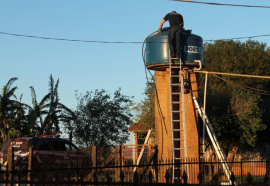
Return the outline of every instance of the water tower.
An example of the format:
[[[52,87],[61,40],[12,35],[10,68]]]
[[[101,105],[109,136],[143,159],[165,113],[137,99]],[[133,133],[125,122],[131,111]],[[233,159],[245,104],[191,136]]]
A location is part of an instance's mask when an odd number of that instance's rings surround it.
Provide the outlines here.
[[[155,112],[155,127],[156,143],[159,149],[158,158],[164,160],[169,159],[176,163],[180,161],[188,161],[189,158],[199,158],[200,154],[200,146],[199,127],[198,123],[199,119],[199,115],[193,102],[193,97],[198,97],[198,90],[197,77],[194,71],[202,66],[203,58],[203,39],[199,36],[191,33],[191,30],[184,30],[181,37],[181,59],[171,59],[169,54],[168,33],[169,28],[164,28],[161,32],[150,36],[146,39],[145,58],[146,67],[151,70],[155,70],[155,81],[157,93],[156,95]],[[173,167],[173,182],[177,182],[179,175],[180,175],[179,168]],[[182,170],[186,169],[182,166]]]

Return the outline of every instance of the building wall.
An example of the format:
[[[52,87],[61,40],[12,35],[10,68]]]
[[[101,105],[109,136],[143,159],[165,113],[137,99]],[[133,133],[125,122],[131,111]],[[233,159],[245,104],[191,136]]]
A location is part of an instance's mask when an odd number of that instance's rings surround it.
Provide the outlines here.
[[[155,114],[155,125],[156,143],[158,146],[159,153],[158,154],[159,159],[163,159],[164,160],[168,159],[172,160],[172,131],[171,118],[170,85],[170,70],[168,67],[165,71],[155,71],[155,80],[158,94],[156,95]],[[187,74],[189,78],[191,86],[191,91],[187,94],[185,94],[185,108],[186,128],[187,150],[188,158],[199,158],[199,130],[197,125],[198,121],[198,112],[194,109],[195,107],[193,101],[193,96],[198,96],[197,85],[197,81],[196,74],[189,70]],[[183,157],[183,155],[180,156]]]

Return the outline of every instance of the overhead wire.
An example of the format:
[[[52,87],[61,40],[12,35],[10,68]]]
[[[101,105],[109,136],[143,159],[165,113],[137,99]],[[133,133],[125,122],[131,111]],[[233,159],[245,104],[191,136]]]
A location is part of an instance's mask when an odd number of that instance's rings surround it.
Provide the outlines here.
[[[227,6],[233,6],[240,7],[255,8],[270,8],[270,6],[263,6],[249,5],[245,5],[229,4],[218,3],[204,2],[199,1],[183,0],[170,0],[172,1],[176,1],[190,3],[204,4],[211,5]]]
[[[11,33],[4,32],[0,32],[0,34],[5,35],[15,36],[19,37],[23,37],[39,39],[51,40],[62,41],[79,42],[97,43],[108,44],[142,44],[146,41],[143,42],[123,41],[107,41],[89,40],[69,39],[61,38],[56,38],[40,36],[27,35]],[[205,41],[214,42],[212,41],[227,40],[244,39],[248,39],[262,37],[270,36],[270,34],[263,34],[265,35],[249,36],[239,37],[223,39],[213,39],[203,40]],[[146,42],[149,43],[167,43],[167,41],[163,41],[161,42]]]
[[[263,90],[250,87],[243,85],[238,84],[233,82],[229,80],[223,79],[225,78],[220,77],[217,75],[213,73],[209,73],[209,74],[214,76],[218,78],[219,79],[220,79],[225,82],[231,84],[233,84],[238,87],[246,90],[252,92],[265,95],[270,95],[270,91],[267,91]],[[203,69],[207,72],[211,72],[209,71],[208,71],[205,69]]]
[[[150,71],[147,67],[145,59],[146,50],[144,46],[148,38],[152,36],[157,33],[158,33],[158,31],[154,31],[154,32],[147,36],[143,43],[142,48],[142,56],[144,64],[145,71],[146,75],[147,85],[149,85],[148,77],[147,75],[147,71],[148,71],[152,78],[153,79],[155,79],[151,72]],[[164,118],[162,112],[159,100],[158,93],[156,85],[156,83],[154,80],[154,86],[157,103],[158,111],[160,117],[161,125],[164,125],[165,126]],[[161,150],[162,154],[161,152],[161,158],[162,160],[163,150],[163,146],[162,144]],[[162,139],[164,135],[163,134],[163,126],[161,126],[161,127]],[[162,142],[163,144],[163,139]]]

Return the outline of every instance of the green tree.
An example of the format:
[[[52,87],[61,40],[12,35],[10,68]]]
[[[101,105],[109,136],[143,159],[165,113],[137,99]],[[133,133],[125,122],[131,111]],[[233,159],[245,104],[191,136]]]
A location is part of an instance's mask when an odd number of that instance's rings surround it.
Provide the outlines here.
[[[73,134],[76,142],[82,146],[88,148],[94,145],[100,148],[110,148],[116,145],[124,144],[128,139],[128,128],[131,122],[131,116],[130,112],[129,107],[131,103],[131,97],[126,96],[121,94],[121,89],[115,91],[112,100],[110,94],[107,94],[105,90],[98,91],[92,92],[86,92],[86,95],[75,93],[77,101],[77,105],[75,113],[76,119],[73,124]]]
[[[37,127],[38,126],[39,129],[40,127],[43,123],[43,115],[47,114],[48,113],[46,109],[48,106],[48,102],[50,98],[50,93],[46,94],[43,98],[38,104],[36,94],[34,88],[35,87],[30,86],[31,93],[32,99],[32,108],[30,109],[30,113],[28,117],[28,128],[29,130],[32,134],[33,136],[33,131],[34,129],[37,130]],[[39,123],[39,127],[38,124],[38,122]],[[29,135],[31,135],[30,133]]]
[[[135,103],[131,109],[133,111],[134,115],[133,119],[136,124],[137,125],[145,130],[149,130],[150,129],[154,130],[155,128],[155,83],[153,79],[150,79],[146,84],[143,95],[145,95],[145,98],[139,103]]]
[[[13,113],[17,103],[17,101],[11,99],[12,96],[16,98],[16,97],[14,94],[15,90],[16,92],[17,87],[12,87],[11,89],[12,84],[19,78],[13,77],[15,78],[11,78],[5,86],[4,86],[0,95],[0,125],[2,136],[3,141],[7,141],[8,137],[8,130],[9,120],[12,119],[12,113]]]
[[[39,131],[39,134],[44,134],[42,133],[49,134],[53,134],[60,133],[60,122],[64,116],[62,113],[64,113],[62,112],[68,113],[74,117],[74,114],[72,110],[71,110],[63,104],[59,102],[58,90],[59,80],[59,78],[55,84],[52,75],[50,75],[49,86],[49,95],[50,101],[48,105],[45,106],[49,109],[48,110],[43,123]]]
[[[239,148],[254,147],[258,146],[262,141],[267,142],[270,141],[264,137],[269,136],[269,129],[270,125],[269,121],[269,108],[270,94],[266,96],[264,91],[270,91],[270,80],[231,76],[219,75],[209,75],[207,89],[207,106],[206,111],[221,144],[224,150],[231,159]],[[268,76],[270,75],[269,56],[269,49],[266,48],[266,44],[251,40],[244,42],[229,40],[231,41],[217,41],[213,43],[206,43],[204,46],[204,64],[207,71],[241,74]],[[200,94],[201,100],[203,97],[203,86],[201,86]],[[200,75],[201,79],[204,75]]]
[[[59,78],[55,84],[52,75],[50,75],[49,82],[49,93],[44,96],[40,103],[37,103],[36,96],[34,89],[32,86],[30,87],[31,91],[33,108],[32,109],[29,115],[29,118],[28,127],[33,129],[35,124],[37,124],[37,120],[39,120],[39,127],[38,134],[52,134],[61,133],[60,128],[60,123],[63,116],[63,111],[67,112],[72,115],[74,115],[74,114],[71,110],[61,103],[60,104],[59,99],[58,92]]]

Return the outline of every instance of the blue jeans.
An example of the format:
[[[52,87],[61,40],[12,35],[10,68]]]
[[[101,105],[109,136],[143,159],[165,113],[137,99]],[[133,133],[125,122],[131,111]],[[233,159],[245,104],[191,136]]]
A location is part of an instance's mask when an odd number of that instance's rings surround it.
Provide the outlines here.
[[[173,25],[175,26],[171,26],[168,34],[168,40],[169,44],[170,52],[171,55],[176,54],[176,56],[179,56],[180,55],[181,41],[182,27],[181,27],[178,25]]]

